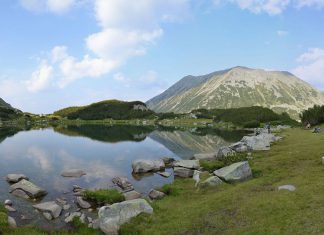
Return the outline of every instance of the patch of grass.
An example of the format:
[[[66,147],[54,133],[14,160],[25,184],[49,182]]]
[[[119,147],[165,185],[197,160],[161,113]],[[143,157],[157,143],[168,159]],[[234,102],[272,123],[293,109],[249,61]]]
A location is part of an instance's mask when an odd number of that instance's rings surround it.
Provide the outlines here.
[[[223,161],[217,160],[201,160],[200,162],[200,166],[204,168],[203,169],[211,173],[216,170],[221,168],[225,166],[225,163]]]
[[[324,133],[315,134],[298,128],[284,131],[286,138],[272,146],[270,151],[253,152],[253,160],[249,162],[256,177],[251,180],[237,184],[224,184],[214,188],[198,189],[194,187],[193,179],[176,179],[171,188],[178,189],[178,195],[174,197],[167,197],[153,204],[154,214],[149,216],[145,215],[139,217],[122,226],[121,234],[145,234],[154,234],[158,235],[171,234],[251,234],[259,235],[268,234],[324,234],[323,214],[324,210],[324,167],[320,161],[324,153]],[[295,192],[277,191],[278,185],[291,184],[297,188]]]
[[[125,200],[125,198],[123,194],[119,192],[115,189],[101,189],[93,191],[91,190],[86,190],[84,193],[83,197],[87,200],[95,201],[98,204],[103,204],[107,203],[111,204],[121,202]]]
[[[171,196],[169,195],[175,196],[179,195],[179,191],[175,186],[174,188],[173,184],[167,184],[158,189],[158,191],[160,191],[164,193],[169,196]]]

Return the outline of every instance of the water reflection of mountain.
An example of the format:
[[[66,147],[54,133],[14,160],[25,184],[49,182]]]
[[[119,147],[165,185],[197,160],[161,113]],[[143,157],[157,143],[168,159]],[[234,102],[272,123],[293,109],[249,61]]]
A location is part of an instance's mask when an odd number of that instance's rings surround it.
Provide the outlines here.
[[[13,136],[19,132],[23,130],[24,129],[21,129],[17,127],[0,127],[0,143],[4,141],[7,138]]]
[[[58,126],[54,127],[54,131],[65,135],[72,136],[82,136],[87,137],[93,140],[96,140],[106,142],[114,143],[122,141],[137,141],[137,142],[145,140],[145,139],[154,129],[153,127],[133,126],[117,125],[113,126],[97,125],[71,125],[69,126]]]
[[[237,141],[241,139],[245,132],[234,132],[224,131],[212,129],[199,128],[193,132],[185,131],[175,131],[171,132],[167,131],[155,131],[149,135],[150,138],[158,142],[180,157],[184,159],[189,159],[196,153],[209,153],[217,151],[221,147]]]

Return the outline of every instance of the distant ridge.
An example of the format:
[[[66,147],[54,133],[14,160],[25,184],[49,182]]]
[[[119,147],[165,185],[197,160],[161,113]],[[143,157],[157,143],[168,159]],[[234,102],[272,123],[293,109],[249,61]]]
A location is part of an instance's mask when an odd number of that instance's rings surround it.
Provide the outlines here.
[[[315,104],[324,104],[324,94],[289,72],[285,71],[268,71],[260,69],[253,69],[241,66],[219,71],[201,76],[187,76],[183,78],[161,94],[153,98],[146,102],[147,106],[151,109],[157,112],[166,112],[185,113],[197,109],[203,108],[207,109],[222,108],[234,108],[254,106],[261,106],[269,108],[279,113],[286,112],[298,120],[299,113],[303,110],[313,106]]]

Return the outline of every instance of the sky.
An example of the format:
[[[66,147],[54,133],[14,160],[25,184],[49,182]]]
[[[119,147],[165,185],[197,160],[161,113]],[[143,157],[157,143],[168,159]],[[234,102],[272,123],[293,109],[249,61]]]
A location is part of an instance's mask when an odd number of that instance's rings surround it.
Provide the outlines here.
[[[24,111],[42,114],[49,113],[67,106],[83,105],[107,99],[134,100],[146,101],[163,91],[186,75],[201,75],[236,66],[287,71],[291,72],[320,90],[324,91],[324,0],[138,0],[134,1],[126,0],[1,0],[0,7],[0,97],[15,107]]]

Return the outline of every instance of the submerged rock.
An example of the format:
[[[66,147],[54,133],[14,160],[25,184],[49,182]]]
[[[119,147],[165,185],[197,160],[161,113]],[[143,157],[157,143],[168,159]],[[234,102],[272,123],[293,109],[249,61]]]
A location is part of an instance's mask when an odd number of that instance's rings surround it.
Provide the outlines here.
[[[121,225],[127,222],[132,218],[142,213],[153,214],[153,208],[148,204],[146,200],[142,199],[136,199],[134,200],[126,201],[108,206],[101,207],[98,213],[99,219],[99,226],[102,232],[106,234],[113,235],[118,235],[118,231]]]
[[[70,177],[79,178],[84,175],[86,175],[86,174],[83,170],[77,169],[68,169],[70,170],[66,170],[61,173],[61,176],[66,177]]]
[[[200,168],[199,160],[179,160],[181,161],[177,161],[174,163],[174,167],[179,167],[191,169],[196,169],[196,170]]]
[[[176,176],[184,178],[188,178],[193,176],[194,171],[195,170],[181,167],[174,167],[174,176]]]
[[[134,190],[134,187],[133,186],[126,177],[116,177],[112,179],[112,182],[119,187],[124,191],[129,191]]]
[[[245,162],[241,162],[235,163],[231,165],[214,171],[214,175],[218,176],[221,179],[227,182],[238,182],[246,180],[252,178],[252,171],[247,161],[243,161]]]
[[[51,201],[42,203],[34,205],[33,206],[34,208],[44,213],[48,213],[54,218],[58,218],[60,215],[62,211],[62,207],[59,205],[54,201]],[[46,214],[46,218],[49,218],[48,214],[47,216]]]
[[[137,160],[132,163],[133,172],[136,173],[143,173],[152,171],[156,171],[163,170],[165,167],[164,161],[160,159],[156,160]]]
[[[152,189],[149,193],[148,195],[150,199],[155,200],[161,199],[165,197],[166,195],[165,193],[158,191],[154,189]]]
[[[28,177],[23,174],[8,174],[6,177],[7,182],[12,183],[16,183],[23,179],[28,180]]]
[[[24,179],[10,186],[10,192],[15,195],[18,196],[25,198],[38,198],[43,196],[47,194],[47,192],[43,189],[37,186],[31,182]]]

